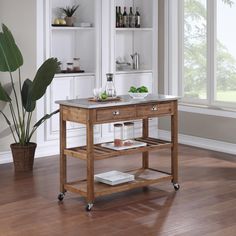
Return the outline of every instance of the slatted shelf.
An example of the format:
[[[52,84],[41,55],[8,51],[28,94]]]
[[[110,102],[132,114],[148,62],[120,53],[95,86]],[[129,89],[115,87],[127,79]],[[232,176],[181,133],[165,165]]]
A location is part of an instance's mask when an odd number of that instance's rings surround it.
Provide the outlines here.
[[[173,146],[172,145],[171,142],[166,141],[149,137],[145,138],[136,138],[135,140],[147,143],[147,146],[142,147],[132,148],[124,150],[113,150],[103,147],[99,144],[94,145],[94,159],[96,160],[100,160],[108,158],[115,157],[122,155],[127,155],[144,152],[148,151],[152,151],[165,148],[169,148]],[[65,149],[64,152],[65,155],[70,156],[84,160],[88,159],[87,158],[87,153],[86,146],[81,146],[83,147],[77,147]]]
[[[132,174],[135,175],[135,180],[130,182],[125,183],[113,186],[98,182],[94,182],[94,185],[95,197],[112,194],[113,193],[120,192],[136,188],[158,183],[163,181],[172,180],[172,176],[167,173],[157,171],[159,170],[149,169],[136,169],[138,170],[127,171],[126,173]],[[87,181],[85,180],[81,180],[65,184],[65,189],[72,192],[77,193],[81,195],[86,197],[87,195]]]

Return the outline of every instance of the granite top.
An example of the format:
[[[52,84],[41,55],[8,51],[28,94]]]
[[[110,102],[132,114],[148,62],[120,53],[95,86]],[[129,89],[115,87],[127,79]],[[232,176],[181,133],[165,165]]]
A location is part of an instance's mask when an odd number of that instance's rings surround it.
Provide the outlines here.
[[[130,105],[143,104],[153,102],[170,101],[177,100],[180,98],[176,96],[167,95],[155,94],[149,94],[148,96],[142,99],[134,99],[132,98],[128,95],[124,95],[120,96],[122,100],[117,101],[99,102],[89,101],[88,98],[79,99],[67,100],[61,100],[55,102],[58,104],[68,106],[83,108],[90,109],[103,108],[107,107],[122,106]]]

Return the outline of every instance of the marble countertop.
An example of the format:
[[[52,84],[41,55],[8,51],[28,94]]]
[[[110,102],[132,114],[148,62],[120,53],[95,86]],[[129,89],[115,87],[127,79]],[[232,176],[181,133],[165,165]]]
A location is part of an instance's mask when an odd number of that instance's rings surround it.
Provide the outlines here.
[[[154,94],[149,94],[148,96],[142,99],[134,99],[129,96],[130,95],[123,95],[118,97],[121,97],[121,100],[117,101],[99,102],[89,101],[88,98],[79,99],[65,100],[61,100],[55,102],[58,104],[68,106],[83,108],[90,109],[102,108],[109,107],[132,105],[143,104],[153,102],[172,101],[180,99],[178,98],[180,97],[170,95]]]

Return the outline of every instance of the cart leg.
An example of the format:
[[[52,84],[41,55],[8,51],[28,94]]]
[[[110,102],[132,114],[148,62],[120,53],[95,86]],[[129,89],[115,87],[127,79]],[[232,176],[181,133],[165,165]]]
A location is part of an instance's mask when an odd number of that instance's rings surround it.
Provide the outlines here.
[[[179,189],[178,178],[178,112],[177,101],[175,101],[174,104],[174,112],[172,116],[171,117],[171,141],[173,145],[172,144],[171,153],[171,171],[173,178],[172,182],[173,182],[174,187],[177,191]]]
[[[94,195],[94,146],[93,148],[94,143],[93,128],[93,123],[92,125],[91,120],[90,118],[86,126],[87,132],[86,137],[87,135],[87,200],[88,206],[87,204],[86,210],[90,211],[92,209],[95,196]],[[88,116],[91,117],[92,117],[92,113]]]
[[[149,168],[149,153],[147,152],[143,152],[142,155],[142,167],[145,169]],[[147,138],[149,134],[149,122],[148,117],[147,119],[143,119],[143,138]]]
[[[62,107],[60,107],[60,193],[58,196],[58,200],[61,201],[63,200],[66,190],[65,190],[64,186],[67,180],[67,175],[66,170],[67,168],[66,155],[64,155],[64,150],[66,147],[66,122],[67,121],[63,120],[63,116]]]

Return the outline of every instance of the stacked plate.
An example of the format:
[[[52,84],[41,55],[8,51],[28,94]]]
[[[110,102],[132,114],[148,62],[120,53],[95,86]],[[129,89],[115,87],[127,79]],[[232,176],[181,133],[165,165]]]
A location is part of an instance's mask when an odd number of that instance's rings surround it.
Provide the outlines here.
[[[114,170],[112,171],[111,171],[95,175],[94,174],[94,179],[99,182],[101,182],[110,185],[115,185],[132,181],[134,180],[134,175],[129,174]]]

